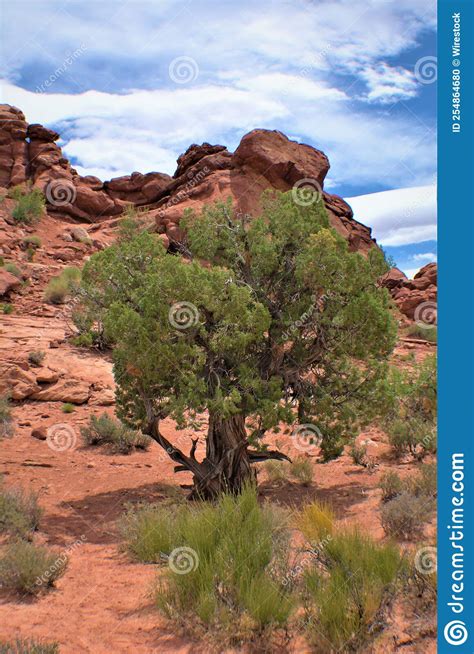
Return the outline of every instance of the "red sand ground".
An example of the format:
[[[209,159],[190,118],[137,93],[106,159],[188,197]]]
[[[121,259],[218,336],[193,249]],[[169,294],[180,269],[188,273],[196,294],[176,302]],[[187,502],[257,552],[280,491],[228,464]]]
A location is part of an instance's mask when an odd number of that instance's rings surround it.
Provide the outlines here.
[[[174,475],[172,463],[154,443],[147,453],[134,453],[128,456],[107,454],[97,449],[82,449],[78,428],[89,420],[91,413],[113,412],[113,407],[82,405],[70,414],[61,413],[61,403],[25,401],[14,408],[15,436],[2,442],[0,457],[6,487],[19,486],[37,491],[44,513],[36,540],[63,551],[69,547],[70,566],[53,591],[35,600],[24,601],[4,595],[0,596],[0,641],[20,636],[59,642],[61,654],[184,653],[199,651],[199,645],[188,638],[176,634],[154,607],[150,592],[157,570],[155,566],[134,563],[123,553],[116,523],[128,502],[156,502],[176,492],[184,493],[179,484],[191,482],[188,474]],[[69,372],[80,379],[100,381],[103,386],[113,386],[111,364],[106,357],[75,348],[68,341],[56,349],[48,349],[49,340],[63,338],[69,328],[62,309],[42,304],[44,284],[62,267],[50,254],[60,247],[65,225],[45,217],[41,231],[43,246],[35,259],[35,266],[40,266],[40,278],[14,299],[15,313],[0,318],[0,356],[4,357],[25,356],[33,349],[45,349],[47,365]],[[380,522],[380,492],[377,488],[379,477],[386,469],[395,469],[402,474],[411,474],[414,463],[399,464],[392,459],[384,435],[372,429],[359,437],[369,440],[369,454],[377,464],[373,473],[354,465],[347,453],[337,461],[322,465],[314,457],[314,481],[308,488],[292,482],[270,483],[260,472],[261,498],[296,508],[315,497],[333,504],[339,520],[353,522],[379,539],[384,537]],[[433,636],[413,640],[408,632],[416,621],[408,607],[396,606],[392,622],[378,651],[428,654],[436,651]],[[76,447],[62,452],[51,450],[46,442],[31,437],[32,427],[48,426],[65,422],[74,428],[77,438]],[[394,354],[400,363],[411,353],[418,361],[433,350],[428,345],[405,343]],[[191,432],[177,432],[169,421],[162,430],[172,443],[178,440],[185,450],[183,438],[191,438]],[[290,651],[301,653],[305,651],[304,643],[294,639]],[[279,437],[289,452],[295,454],[289,437]],[[110,240],[109,231],[93,237]],[[198,456],[204,447],[201,439]]]

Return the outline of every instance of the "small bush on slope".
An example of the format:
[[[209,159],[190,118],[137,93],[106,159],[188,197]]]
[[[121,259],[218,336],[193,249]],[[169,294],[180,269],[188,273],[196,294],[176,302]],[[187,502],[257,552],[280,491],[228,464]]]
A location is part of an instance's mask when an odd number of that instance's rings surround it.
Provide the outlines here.
[[[32,224],[39,220],[44,211],[45,201],[43,194],[40,190],[35,188],[30,191],[23,189],[20,187],[15,187],[10,193],[11,197],[17,202],[12,212],[12,217],[17,223]]]
[[[152,440],[147,436],[138,431],[129,428],[117,420],[112,418],[108,414],[104,413],[100,417],[92,416],[88,426],[81,428],[81,435],[86,446],[94,446],[107,445],[111,451],[115,453],[128,454],[134,449],[147,450]]]
[[[34,494],[28,494],[20,489],[12,489],[10,490],[0,489],[0,533],[6,533],[23,538],[29,538],[38,527],[42,511],[37,502],[37,496]]]
[[[54,304],[61,304],[65,302],[68,296],[70,296],[77,288],[81,279],[81,273],[80,269],[73,267],[66,267],[59,276],[52,278],[46,287],[44,294],[45,301]]]
[[[24,541],[19,541],[8,546],[0,561],[0,583],[5,589],[14,591],[20,594],[37,595],[50,589],[54,584],[65,572],[67,565],[67,557],[53,552],[48,548],[35,546],[34,544]]]
[[[244,631],[250,639],[263,632],[267,627],[285,625],[290,615],[292,607],[291,599],[282,582],[287,566],[288,542],[281,516],[269,507],[260,507],[254,489],[248,486],[240,496],[223,495],[215,505],[200,503],[169,507],[146,508],[127,516],[122,527],[129,551],[138,559],[154,562],[168,558],[168,567],[158,579],[156,598],[158,608],[169,617],[184,623],[196,625],[235,644],[245,639]]]
[[[9,399],[7,396],[0,396],[0,438],[9,437],[13,434],[13,421]]]

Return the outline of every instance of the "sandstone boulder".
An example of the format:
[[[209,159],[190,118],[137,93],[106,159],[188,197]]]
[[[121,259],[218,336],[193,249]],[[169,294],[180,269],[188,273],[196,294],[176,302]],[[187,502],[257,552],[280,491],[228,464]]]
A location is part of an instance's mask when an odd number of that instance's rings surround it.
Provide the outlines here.
[[[0,267],[0,296],[4,296],[8,295],[12,292],[18,290],[21,286],[21,281],[14,275]]]
[[[90,392],[89,384],[80,380],[74,379],[61,379],[58,382],[40,390],[31,395],[31,399],[45,401],[69,402],[73,404],[83,404],[87,402],[89,398]]]

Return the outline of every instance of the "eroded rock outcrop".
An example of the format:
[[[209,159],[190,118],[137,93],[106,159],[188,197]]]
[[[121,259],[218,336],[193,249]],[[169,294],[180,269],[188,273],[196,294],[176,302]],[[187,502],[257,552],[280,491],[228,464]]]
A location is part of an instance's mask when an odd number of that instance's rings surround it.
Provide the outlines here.
[[[177,159],[177,168],[173,177],[159,172],[142,173],[136,172],[104,182],[93,176],[79,176],[56,143],[60,136],[54,131],[38,124],[28,125],[22,112],[8,105],[0,105],[0,185],[7,187],[29,180],[46,194],[48,211],[56,215],[88,222],[97,222],[120,214],[128,202],[137,206],[147,206],[165,245],[177,246],[184,237],[180,225],[184,209],[189,207],[198,210],[206,203],[231,198],[237,211],[252,215],[258,212],[261,193],[269,188],[286,191],[304,183],[326,207],[333,227],[348,240],[352,250],[366,251],[375,244],[369,228],[354,220],[351,208],[339,197],[323,191],[324,181],[329,169],[329,161],[324,153],[310,146],[293,141],[280,132],[261,129],[256,129],[245,135],[233,154],[222,145],[193,144]]]
[[[340,197],[323,192],[324,180],[329,169],[329,161],[324,153],[310,146],[292,141],[280,132],[258,129],[244,136],[233,155],[222,146],[192,145],[178,160],[178,167],[173,181],[166,189],[162,197],[152,206],[152,213],[155,217],[158,231],[166,235],[171,243],[179,243],[183,236],[179,224],[185,208],[200,209],[204,204],[226,199],[230,197],[237,211],[252,215],[258,212],[261,194],[268,189],[287,191],[304,183],[308,193],[314,193],[315,201],[324,201],[333,227],[349,241],[352,250],[366,251],[375,245],[370,229],[354,220],[351,208]]]
[[[435,304],[437,297],[437,263],[429,263],[418,271],[412,280],[408,279],[401,271],[396,268],[392,268],[381,280],[382,285],[388,288],[395,302],[401,313],[411,320],[415,319],[415,314],[423,304],[428,303]]]

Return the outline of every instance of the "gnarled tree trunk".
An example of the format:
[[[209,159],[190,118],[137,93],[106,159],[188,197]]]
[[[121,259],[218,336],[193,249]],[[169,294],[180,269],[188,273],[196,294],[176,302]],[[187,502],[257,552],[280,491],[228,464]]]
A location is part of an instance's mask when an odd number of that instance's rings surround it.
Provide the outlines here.
[[[202,462],[197,461],[195,454],[198,439],[194,439],[189,455],[185,455],[182,451],[172,445],[159,431],[159,419],[155,418],[150,423],[146,432],[166,450],[171,459],[178,464],[175,468],[175,472],[188,471],[192,472],[194,485],[189,497],[193,499],[214,499],[224,492],[239,493],[246,482],[256,481],[256,475],[250,464],[270,459],[289,460],[287,456],[277,451],[270,451],[258,452],[249,450],[245,426],[245,417],[241,415],[235,415],[229,418],[225,418],[211,414],[209,418],[209,423],[206,447],[206,456]]]

